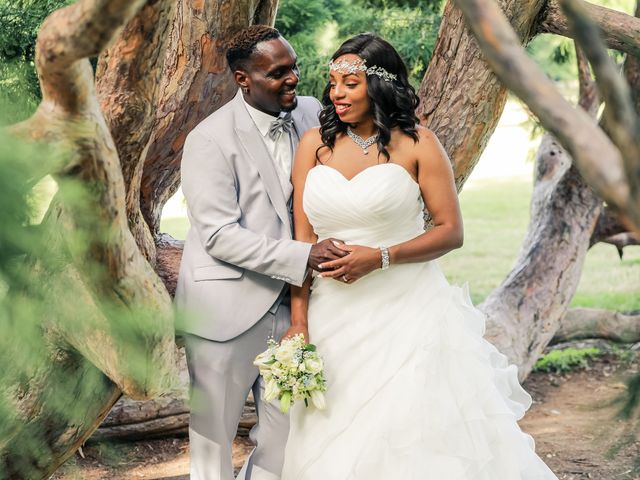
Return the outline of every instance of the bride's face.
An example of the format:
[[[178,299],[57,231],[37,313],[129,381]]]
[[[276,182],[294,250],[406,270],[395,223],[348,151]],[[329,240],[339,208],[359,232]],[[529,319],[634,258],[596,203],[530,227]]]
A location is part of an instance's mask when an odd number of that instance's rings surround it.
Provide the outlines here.
[[[334,61],[330,70],[330,91],[329,95],[339,117],[342,122],[352,124],[360,123],[365,119],[370,116],[370,104],[367,92],[367,83],[365,71],[357,70],[359,66],[363,65],[363,60],[358,56],[354,54],[346,54],[339,57]]]

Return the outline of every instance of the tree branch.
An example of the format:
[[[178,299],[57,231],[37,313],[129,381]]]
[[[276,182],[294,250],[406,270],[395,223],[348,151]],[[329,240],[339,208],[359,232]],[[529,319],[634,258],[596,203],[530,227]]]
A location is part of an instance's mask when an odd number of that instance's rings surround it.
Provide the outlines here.
[[[577,63],[579,86],[579,96],[578,105],[595,119],[602,100],[596,83],[591,74],[588,60],[583,52],[578,45],[574,43]]]
[[[638,124],[638,119],[634,110],[629,87],[621,75],[617,67],[609,55],[602,41],[599,28],[589,17],[582,0],[561,0],[561,5],[568,19],[569,27],[575,36],[576,42],[583,49],[593,68],[598,86],[606,105],[603,119],[610,136],[621,152],[629,186],[631,191],[630,199],[632,203],[631,208],[637,210],[640,219],[640,148]]]
[[[624,71],[625,77],[631,89],[631,95],[633,99],[636,113],[640,115],[640,56],[632,56],[628,55],[625,59],[624,66]],[[636,18],[640,16],[640,2],[637,2],[635,14]],[[639,22],[640,18],[638,18]]]
[[[609,205],[629,215],[634,228],[640,231],[640,209],[632,209],[631,193],[623,167],[621,155],[615,146],[589,115],[581,109],[574,109],[556,89],[551,80],[547,78],[519,44],[518,39],[498,6],[492,0],[456,0],[464,14],[467,24],[473,32],[485,57],[502,82],[524,101],[547,129],[557,137],[568,150],[583,177]]]
[[[36,44],[36,65],[39,75],[44,105],[51,109],[61,108],[65,111],[72,113],[89,112],[95,101],[93,94],[93,71],[89,63],[88,58],[99,54],[111,41],[122,27],[146,1],[144,0],[84,0],[53,12],[42,25]]]
[[[618,215],[609,208],[605,206],[602,211],[590,239],[590,247],[608,238],[619,234],[628,232],[627,227],[619,219]]]
[[[640,57],[640,19],[615,10],[585,2],[585,7],[589,16],[595,21],[603,33],[606,44],[610,48]],[[573,38],[574,34],[570,31],[566,17],[563,13],[558,0],[549,0],[541,14],[536,33],[552,33]]]
[[[588,338],[602,338],[614,341],[628,343],[640,341],[640,312],[636,312],[627,314],[618,312],[600,309],[575,308],[568,311],[562,320],[560,327],[553,338],[553,344],[572,340]]]

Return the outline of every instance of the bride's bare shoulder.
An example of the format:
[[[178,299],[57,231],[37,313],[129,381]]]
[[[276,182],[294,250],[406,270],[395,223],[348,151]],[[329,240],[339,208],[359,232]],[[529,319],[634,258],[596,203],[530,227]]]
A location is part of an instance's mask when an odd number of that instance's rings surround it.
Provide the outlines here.
[[[433,131],[428,128],[421,125],[417,125],[416,129],[418,136],[418,144],[422,144],[424,146],[430,144],[440,144],[439,139]]]
[[[322,144],[322,141],[320,133],[320,127],[312,127],[305,132],[302,137],[300,141],[300,145],[307,145],[307,144],[311,146],[315,145],[316,147]]]
[[[428,128],[423,126],[417,126],[418,141],[415,144],[415,148],[419,158],[422,158],[436,160],[444,158],[448,160],[446,153],[440,141],[434,132]]]
[[[306,131],[300,140],[295,156],[294,168],[303,169],[309,169],[315,166],[317,159],[316,154],[319,148],[323,145],[319,130],[319,127],[314,127]]]

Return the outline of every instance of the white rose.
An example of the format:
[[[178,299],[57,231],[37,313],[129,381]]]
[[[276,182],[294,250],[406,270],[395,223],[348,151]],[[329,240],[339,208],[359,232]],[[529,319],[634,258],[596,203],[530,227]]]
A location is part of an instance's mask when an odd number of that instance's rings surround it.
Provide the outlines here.
[[[295,353],[297,349],[293,342],[284,341],[277,350],[275,356],[277,361],[285,365],[289,365],[293,362],[293,358]]]
[[[312,374],[317,374],[321,372],[323,368],[323,363],[321,359],[317,357],[313,357],[305,359],[304,363],[307,371]]]

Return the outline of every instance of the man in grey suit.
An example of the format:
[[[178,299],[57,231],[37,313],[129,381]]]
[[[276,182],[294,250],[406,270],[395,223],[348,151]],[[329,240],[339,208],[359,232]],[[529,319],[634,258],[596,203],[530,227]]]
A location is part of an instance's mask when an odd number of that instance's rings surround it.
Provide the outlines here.
[[[297,333],[295,327],[290,327],[289,284],[301,286],[309,267],[318,270],[318,263],[345,255],[329,239],[314,245],[292,240],[291,198],[292,190],[290,178],[293,153],[299,139],[306,130],[318,125],[319,101],[309,97],[295,97],[298,74],[295,51],[275,29],[265,26],[251,26],[236,35],[229,46],[227,60],[240,89],[234,98],[200,123],[187,137],[182,160],[182,188],[186,199],[191,226],[185,243],[176,295],[177,304],[186,311],[188,320],[178,327],[184,332],[191,387],[190,447],[192,480],[233,480],[231,447],[248,392],[253,391],[259,422],[250,434],[256,446],[238,478],[257,480],[279,480],[282,466],[284,447],[288,433],[288,418],[280,413],[276,404],[267,404],[260,398],[264,385],[251,361],[266,348],[267,337],[281,338],[285,334]]]

